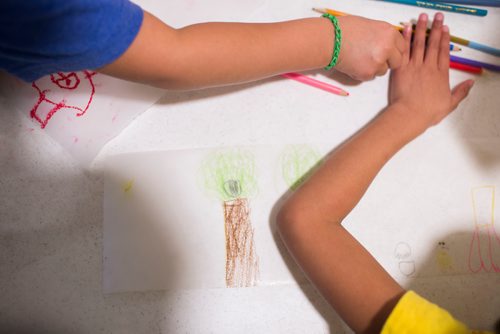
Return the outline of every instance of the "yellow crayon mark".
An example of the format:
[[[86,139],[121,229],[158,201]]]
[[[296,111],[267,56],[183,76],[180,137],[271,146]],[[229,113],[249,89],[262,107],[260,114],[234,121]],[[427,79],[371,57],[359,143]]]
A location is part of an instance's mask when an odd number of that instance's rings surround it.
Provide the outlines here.
[[[126,182],[123,186],[123,190],[125,194],[129,194],[131,192],[133,185],[134,181],[132,180],[130,180]]]
[[[448,270],[452,268],[452,262],[453,262],[451,258],[447,252],[443,250],[438,250],[437,252],[436,259],[441,269],[446,270]]]

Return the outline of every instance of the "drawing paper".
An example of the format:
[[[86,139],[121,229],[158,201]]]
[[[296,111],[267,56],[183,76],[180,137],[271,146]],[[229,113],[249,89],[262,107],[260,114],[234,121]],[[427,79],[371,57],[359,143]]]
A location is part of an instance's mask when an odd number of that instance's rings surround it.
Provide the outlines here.
[[[250,210],[250,221],[253,226],[259,273],[255,286],[304,283],[304,278],[283,247],[272,226],[278,203],[289,188],[285,155],[290,154],[290,146],[257,146],[214,149],[201,149],[127,154],[110,157],[107,161],[104,212],[104,292],[170,289],[225,288],[226,254],[224,200],[206,180],[205,161],[216,152],[245,152],[253,157],[257,187],[247,197]],[[500,185],[500,172],[496,166],[492,169],[478,168],[476,158],[468,153],[462,144],[447,137],[440,138],[439,145],[428,146],[437,138],[425,137],[412,144],[386,166],[359,204],[346,219],[343,224],[376,258],[391,274],[403,283],[412,277],[465,274],[500,274],[491,264],[500,265],[500,232],[494,221],[494,212],[498,212],[497,190]],[[491,139],[480,144],[486,149],[498,147],[500,141]],[[321,157],[328,152],[327,145],[310,146]],[[226,168],[227,180],[234,180],[237,174]],[[488,229],[477,225],[476,219],[489,222]],[[474,215],[473,192],[478,206],[478,213]],[[235,192],[245,192],[234,184],[228,184]],[[304,150],[294,150],[302,155],[302,162],[306,161]]]
[[[225,264],[226,258],[224,202],[213,189],[206,187],[202,168],[204,161],[216,152],[245,152],[252,156],[256,167],[257,187],[253,193],[246,197],[250,212],[250,221],[254,229],[259,272],[257,285],[268,285],[294,282],[275,242],[271,226],[272,211],[277,199],[288,189],[281,176],[277,161],[283,148],[261,147],[252,149],[240,148],[224,150],[190,150],[129,154],[110,157],[107,162],[104,207],[104,292],[186,288],[208,288],[225,287]]]
[[[82,167],[89,167],[95,157],[106,143],[121,132],[132,120],[149,107],[164,94],[163,90],[121,80],[91,71],[57,73],[42,78],[32,83],[26,83],[12,77],[3,76],[1,82],[2,90],[9,105],[16,110],[33,121],[33,128],[41,129],[68,151]]]

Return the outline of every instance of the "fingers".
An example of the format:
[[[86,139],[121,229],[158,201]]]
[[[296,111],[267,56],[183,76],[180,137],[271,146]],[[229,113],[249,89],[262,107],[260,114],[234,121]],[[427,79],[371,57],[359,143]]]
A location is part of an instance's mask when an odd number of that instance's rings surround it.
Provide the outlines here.
[[[460,103],[468,94],[474,83],[474,81],[472,80],[467,80],[454,87],[451,93],[452,110],[456,109],[457,107]]]
[[[419,64],[423,62],[425,50],[425,44],[428,16],[424,13],[420,15],[416,26],[413,44],[413,48],[411,56],[411,60],[416,63]]]
[[[438,59],[438,68],[442,70],[446,70],[446,72],[449,68],[450,60],[450,52],[449,48],[450,40],[449,28],[446,25],[442,27],[442,33],[439,50]]]
[[[425,53],[425,62],[431,65],[437,65],[438,59],[438,54],[440,50],[441,44],[442,27],[443,23],[444,17],[442,13],[437,13],[434,18],[428,42]]]

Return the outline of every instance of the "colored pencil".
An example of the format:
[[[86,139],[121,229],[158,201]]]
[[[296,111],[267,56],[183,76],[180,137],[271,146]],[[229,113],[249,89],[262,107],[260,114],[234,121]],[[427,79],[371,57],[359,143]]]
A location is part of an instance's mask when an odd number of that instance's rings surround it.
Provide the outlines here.
[[[491,47],[486,45],[475,42],[462,38],[456,36],[450,35],[450,40],[455,43],[465,46],[490,54],[500,57],[500,49]],[[412,24],[414,30],[416,26],[417,25]],[[430,31],[430,29],[427,29],[428,34]],[[405,23],[400,23],[403,24]]]
[[[482,44],[467,40],[456,36],[450,35],[450,40],[455,43],[475,49],[480,51],[497,56],[500,56],[500,49],[495,48]],[[313,8],[314,11],[321,13],[328,13],[335,16],[345,16],[350,14],[334,10],[327,8]],[[403,27],[392,25],[398,30],[402,31]],[[403,25],[406,23],[399,23]],[[428,28],[428,33],[430,30]],[[412,26],[415,28],[415,25]]]
[[[455,4],[468,5],[481,6],[496,7],[500,7],[500,1],[496,0],[443,0],[436,0],[433,2],[442,2]]]
[[[500,49],[491,47],[483,44],[478,43],[471,41],[467,41],[467,44],[461,44],[469,47],[480,51],[500,57]],[[455,43],[460,44],[457,40]]]
[[[478,67],[482,67],[482,68],[497,72],[500,72],[500,65],[496,65],[482,62],[478,61],[450,55],[450,60],[454,62]]]
[[[452,61],[450,61],[450,68],[468,72],[476,74],[481,74],[483,70],[481,67],[473,66],[459,63]]]
[[[309,77],[298,73],[286,73],[281,75],[284,77],[312,86],[337,95],[347,96],[350,94],[341,88]]]
[[[311,8],[314,9],[312,10],[322,14],[328,13],[334,16],[347,16],[351,14],[349,14],[344,12],[338,11],[332,9],[326,8]]]
[[[344,12],[342,12],[326,8],[313,8],[314,11],[324,14],[324,13],[328,13],[335,16],[344,16],[351,15]],[[452,44],[450,44],[450,51],[461,51],[461,48]],[[393,26],[394,28],[400,31],[402,31],[404,28],[400,26],[394,25]],[[404,23],[401,24],[404,25]]]
[[[425,8],[445,11],[464,14],[479,16],[487,16],[487,10],[483,9],[469,7],[459,6],[451,4],[445,3],[439,3],[427,1],[411,0],[380,0],[382,1],[415,6]]]
[[[482,74],[482,66],[476,66],[469,64],[463,64],[459,62],[455,61],[450,61],[450,68],[456,69],[473,73],[478,74]],[[335,16],[346,16],[350,14],[330,9],[326,8],[313,8],[314,11],[321,13],[328,13]],[[450,37],[454,39],[454,42],[460,41],[464,41],[468,42],[467,40],[452,36]],[[454,49],[456,46],[450,44],[450,50]],[[404,28],[397,26],[393,26],[399,30],[401,30]],[[401,23],[399,24],[405,25],[405,23]],[[450,55],[451,58],[455,56]],[[413,29],[416,27],[413,25]],[[429,28],[427,32],[430,32]],[[495,64],[490,66],[496,66]],[[459,49],[461,48],[456,47]]]

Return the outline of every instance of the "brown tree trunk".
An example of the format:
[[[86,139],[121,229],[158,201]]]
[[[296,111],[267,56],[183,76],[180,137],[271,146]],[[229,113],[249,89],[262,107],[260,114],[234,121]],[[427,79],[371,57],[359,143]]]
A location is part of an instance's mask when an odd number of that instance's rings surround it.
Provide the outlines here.
[[[255,251],[254,238],[254,232],[249,217],[250,211],[247,199],[242,198],[238,198],[234,200],[224,202],[225,238],[226,236],[226,287],[247,287],[255,285],[259,271],[258,268],[258,258]]]

